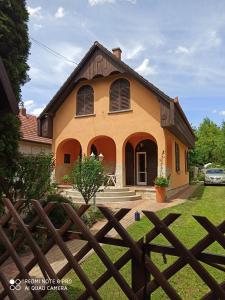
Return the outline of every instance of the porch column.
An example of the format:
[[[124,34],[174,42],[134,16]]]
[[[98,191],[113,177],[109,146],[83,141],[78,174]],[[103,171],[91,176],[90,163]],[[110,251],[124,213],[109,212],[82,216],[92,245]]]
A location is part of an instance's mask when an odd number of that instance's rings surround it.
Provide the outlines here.
[[[115,171],[116,179],[116,187],[118,187],[119,188],[124,186],[124,174],[123,157],[123,145],[117,144],[116,147],[116,173]]]
[[[164,135],[160,142],[159,144],[158,142],[158,176],[167,176],[167,154],[166,143],[166,139],[165,135]]]

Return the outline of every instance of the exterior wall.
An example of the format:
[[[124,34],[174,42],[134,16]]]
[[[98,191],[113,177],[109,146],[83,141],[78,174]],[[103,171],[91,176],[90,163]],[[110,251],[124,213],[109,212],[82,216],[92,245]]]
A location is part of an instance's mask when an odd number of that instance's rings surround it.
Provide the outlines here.
[[[75,161],[76,161],[80,153],[81,147],[81,146],[78,141],[77,141],[73,139],[69,139],[69,140],[64,141],[58,146],[56,156],[56,162],[57,168],[55,171],[55,177],[59,179],[60,180],[62,180],[63,175],[68,174],[69,174]],[[64,163],[64,154],[69,154],[70,156],[70,163]]]
[[[51,145],[47,144],[39,143],[24,141],[20,141],[19,144],[19,151],[24,154],[30,154],[35,155],[41,153],[39,152],[50,153],[52,152],[52,148]]]
[[[64,140],[70,138],[74,138],[80,142],[83,154],[89,154],[87,151],[89,143],[93,138],[102,135],[111,137],[114,141],[116,145],[116,173],[118,181],[118,185],[124,185],[124,144],[128,137],[135,133],[148,133],[152,135],[157,142],[159,155],[165,148],[165,138],[164,131],[160,125],[160,106],[157,98],[147,89],[135,80],[127,76],[112,75],[106,78],[101,78],[86,82],[79,83],[67,98],[63,104],[56,113],[53,122],[53,152],[56,153],[57,146]],[[131,110],[126,112],[109,113],[109,90],[111,84],[116,78],[126,78],[130,81],[131,101]],[[94,89],[94,116],[75,117],[76,107],[76,94],[81,85],[89,83]]]
[[[170,187],[168,188],[175,188],[189,184],[189,172],[185,172],[185,151],[188,151],[188,147],[179,141],[174,135],[167,131],[166,134],[166,139],[167,145],[166,149],[167,163],[167,172],[168,176],[170,173],[171,177],[170,182]],[[175,144],[176,142],[179,146],[180,152],[180,171],[176,173],[175,158]]]

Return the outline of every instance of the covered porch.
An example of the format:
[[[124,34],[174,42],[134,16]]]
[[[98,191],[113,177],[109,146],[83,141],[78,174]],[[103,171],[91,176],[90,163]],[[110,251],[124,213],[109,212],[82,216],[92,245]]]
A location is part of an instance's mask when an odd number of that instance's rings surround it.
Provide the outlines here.
[[[159,164],[159,157],[158,152],[161,151],[162,145],[158,148],[158,144],[155,137],[149,133],[143,132],[136,132],[123,139],[123,141],[105,135],[101,135],[94,137],[87,142],[78,141],[77,139],[68,139],[59,143],[59,144],[56,150],[56,165],[55,178],[58,183],[62,183],[63,176],[68,174],[77,159],[82,155],[93,156],[97,159],[101,158],[108,176],[114,178],[114,180],[110,180],[110,184],[113,185],[115,180],[115,187],[130,187],[134,186],[141,187],[149,187],[154,186],[154,181],[158,174]]]

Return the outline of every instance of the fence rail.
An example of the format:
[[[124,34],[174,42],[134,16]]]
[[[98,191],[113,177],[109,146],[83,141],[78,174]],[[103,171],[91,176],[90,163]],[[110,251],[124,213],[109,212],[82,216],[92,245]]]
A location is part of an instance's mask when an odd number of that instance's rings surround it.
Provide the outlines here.
[[[34,266],[39,266],[44,279],[54,279],[56,286],[69,271],[73,270],[86,289],[77,299],[102,299],[98,291],[110,278],[114,278],[120,288],[128,299],[150,299],[153,292],[159,288],[163,289],[169,299],[182,299],[179,294],[168,280],[188,264],[192,269],[211,290],[201,298],[205,300],[225,299],[225,281],[219,284],[202,263],[206,264],[225,273],[225,255],[205,252],[208,247],[216,241],[225,250],[225,220],[217,226],[213,225],[207,218],[200,216],[194,216],[195,220],[206,230],[207,234],[190,249],[183,244],[169,228],[180,216],[179,214],[169,214],[162,220],[154,213],[150,211],[142,211],[148,220],[153,224],[153,228],[138,241],[134,240],[120,222],[131,209],[121,209],[114,214],[106,207],[100,206],[99,208],[107,221],[97,233],[93,234],[80,217],[89,209],[89,205],[82,205],[76,212],[69,204],[61,203],[61,207],[66,213],[68,217],[66,222],[60,228],[56,228],[50,220],[49,215],[55,207],[57,203],[49,203],[44,206],[38,201],[32,200],[32,206],[36,214],[29,223],[25,223],[22,212],[24,201],[18,201],[14,206],[8,199],[4,199],[4,204],[8,211],[0,220],[0,243],[5,247],[0,256],[0,280],[2,287],[0,294],[0,299],[7,297],[12,300],[17,299],[16,289],[12,290],[12,285],[8,280],[1,268],[8,258],[12,260],[18,269],[18,273],[14,279],[14,286],[17,280],[27,280],[26,284],[34,299],[42,299],[48,293],[48,289],[40,290],[32,289],[29,281],[31,277],[29,273]],[[106,268],[105,272],[92,283],[89,277],[82,268],[80,262],[92,249]],[[68,262],[56,273],[45,256],[56,244],[59,248]],[[116,262],[112,262],[105,252],[101,244],[105,244],[123,247],[127,250]],[[166,256],[173,256],[178,258],[161,272],[152,258],[151,253],[160,253],[166,262]],[[34,257],[25,265],[21,261],[18,249],[23,243],[27,243]],[[65,238],[88,241],[74,256],[68,247]],[[119,271],[125,265],[131,260],[131,286]],[[41,249],[34,237],[38,230],[44,232],[48,235],[47,241]],[[166,238],[170,246],[153,243],[154,239],[161,234]],[[57,290],[62,299],[70,299],[66,290],[61,289]],[[112,228],[118,232],[118,237],[113,238],[108,234]],[[9,237],[12,232],[16,233],[13,240]],[[70,228],[75,225],[76,231]]]

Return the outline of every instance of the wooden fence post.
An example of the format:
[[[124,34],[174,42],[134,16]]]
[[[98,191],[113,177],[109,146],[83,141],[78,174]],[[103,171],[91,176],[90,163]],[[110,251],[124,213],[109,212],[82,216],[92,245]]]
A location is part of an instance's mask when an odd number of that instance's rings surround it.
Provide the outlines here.
[[[134,256],[132,256],[131,261],[131,276],[132,288],[135,293],[139,291],[142,287],[143,289],[144,287],[143,292],[140,298],[141,299],[145,300],[150,299],[150,297],[146,292],[147,283],[149,282],[150,278],[150,274],[148,270],[146,269],[145,264],[145,255],[148,255],[149,251],[146,249],[146,245],[144,242],[144,238],[142,238],[138,243],[141,248],[143,252],[143,259],[141,265]]]

